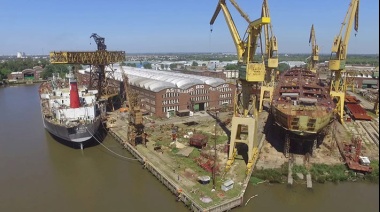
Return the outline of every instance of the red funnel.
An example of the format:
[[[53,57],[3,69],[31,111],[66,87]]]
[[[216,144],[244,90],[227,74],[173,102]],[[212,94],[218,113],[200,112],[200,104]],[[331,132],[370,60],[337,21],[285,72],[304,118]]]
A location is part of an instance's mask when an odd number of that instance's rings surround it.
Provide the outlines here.
[[[79,108],[80,106],[80,102],[79,97],[77,84],[76,80],[70,80],[70,108]]]

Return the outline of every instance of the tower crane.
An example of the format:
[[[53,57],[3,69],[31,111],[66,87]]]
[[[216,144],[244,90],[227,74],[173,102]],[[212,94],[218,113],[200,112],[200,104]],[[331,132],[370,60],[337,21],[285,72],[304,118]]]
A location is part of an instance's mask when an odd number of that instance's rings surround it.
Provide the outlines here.
[[[275,72],[278,67],[278,46],[277,39],[274,35],[272,28],[272,24],[270,23],[263,26],[264,30],[265,48],[265,57],[264,55],[266,70],[266,75],[265,80],[262,85],[260,91],[260,95],[259,112],[261,112],[263,108],[263,101],[272,102],[273,94],[275,83],[275,76],[276,72]],[[269,7],[267,1],[268,0],[264,0],[262,6],[262,17],[270,17],[269,11]],[[264,94],[269,93],[269,96]]]
[[[314,29],[314,25],[312,25],[310,33],[309,44],[310,44],[312,45],[312,49],[311,56],[309,60],[309,69],[314,73],[316,73],[317,72],[316,67],[316,65],[319,60],[319,47],[316,42],[316,38]]]
[[[329,68],[334,76],[331,82],[330,94],[337,102],[335,110],[340,119],[340,122],[343,123],[344,108],[344,104],[346,89],[346,71],[345,67],[348,45],[352,28],[353,23],[355,22],[354,27],[355,31],[358,31],[358,20],[359,0],[351,0],[348,10],[346,14],[340,30],[338,35],[334,39],[334,40],[331,52],[331,56],[329,62]],[[342,33],[345,27],[345,34]]]
[[[136,146],[136,144],[141,143],[145,146],[146,139],[146,135],[144,132],[144,128],[142,116],[142,112],[140,109],[138,94],[134,91],[130,89],[128,77],[121,65],[122,75],[125,92],[126,98],[128,101],[129,112],[128,121],[129,121],[128,128],[128,135],[129,143],[134,146]]]
[[[105,42],[105,38],[101,37],[98,35],[96,34],[98,33],[93,33],[90,37],[90,38],[94,38],[95,41],[97,45],[97,49],[100,50],[106,50],[107,46],[106,48]]]
[[[246,173],[249,174],[258,156],[258,143],[257,139],[258,113],[257,109],[258,99],[255,95],[252,95],[253,87],[257,88],[264,80],[266,71],[264,61],[255,61],[254,58],[259,39],[261,35],[262,26],[270,23],[270,17],[261,17],[251,22],[247,16],[234,0],[230,0],[230,1],[248,23],[243,39],[241,39],[237,29],[227,6],[225,0],[219,0],[215,11],[210,21],[210,25],[213,25],[220,11],[222,10],[228,27],[234,42],[237,52],[239,71],[239,79],[238,88],[240,88],[239,94],[235,95],[234,110],[232,120],[231,135],[229,153],[226,169],[228,171],[233,163],[237,154],[236,143],[245,143],[248,147],[248,157]],[[247,128],[248,133],[243,133],[243,127]]]
[[[53,64],[75,64],[90,65],[94,67],[90,69],[89,89],[97,89],[98,93],[97,100],[107,100],[111,97],[118,95],[119,91],[119,82],[115,79],[112,67],[110,70],[106,70],[106,66],[117,62],[121,62],[125,60],[125,51],[107,51],[106,46],[104,42],[105,39],[99,36],[95,33],[93,33],[90,38],[94,38],[96,43],[98,47],[97,51],[87,52],[79,52],[69,51],[65,52],[61,51],[56,51],[50,52],[50,62]],[[91,70],[94,69],[95,71]]]

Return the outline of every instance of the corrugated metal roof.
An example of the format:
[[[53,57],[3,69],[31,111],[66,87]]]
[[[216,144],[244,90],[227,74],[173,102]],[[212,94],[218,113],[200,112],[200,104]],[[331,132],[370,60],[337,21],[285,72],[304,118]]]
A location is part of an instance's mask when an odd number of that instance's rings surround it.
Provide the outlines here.
[[[371,79],[365,79],[367,80],[363,80],[362,84],[366,84],[377,85],[378,80],[375,79],[371,80],[373,79],[369,80]]]
[[[169,88],[178,88],[183,90],[195,85],[203,85],[205,84],[214,87],[221,85],[226,83],[226,81],[220,78],[215,78],[203,76],[187,74],[173,72],[167,71],[162,71],[123,66],[123,70],[128,74],[130,84],[146,89],[156,92]],[[115,78],[121,79],[121,71],[120,66],[114,65],[115,74]]]

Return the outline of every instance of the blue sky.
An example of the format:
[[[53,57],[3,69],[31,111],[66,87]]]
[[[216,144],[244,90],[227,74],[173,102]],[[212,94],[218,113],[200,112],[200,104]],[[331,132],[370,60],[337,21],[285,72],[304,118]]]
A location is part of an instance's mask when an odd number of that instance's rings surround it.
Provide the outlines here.
[[[122,50],[128,53],[199,52],[236,52],[234,45],[222,13],[217,17],[211,34],[209,22],[215,10],[218,0],[107,0],[89,0],[41,0],[37,1],[19,0],[1,0],[0,5],[0,55],[14,55],[20,51],[30,54],[47,54],[51,51],[89,51],[96,50],[96,43],[89,37],[93,32],[105,38],[108,50]],[[279,45],[279,53],[309,53],[311,50],[308,42],[311,25],[314,24],[317,41],[322,53],[330,53],[334,36],[338,34],[341,24],[348,9],[349,0],[268,0],[274,33],[277,37]],[[360,0],[359,31],[356,37],[352,31],[348,49],[349,54],[362,53],[379,54],[379,0]],[[260,16],[262,0],[235,0],[253,21]],[[235,8],[226,0],[239,32],[242,37],[247,25],[244,19],[237,13]]]

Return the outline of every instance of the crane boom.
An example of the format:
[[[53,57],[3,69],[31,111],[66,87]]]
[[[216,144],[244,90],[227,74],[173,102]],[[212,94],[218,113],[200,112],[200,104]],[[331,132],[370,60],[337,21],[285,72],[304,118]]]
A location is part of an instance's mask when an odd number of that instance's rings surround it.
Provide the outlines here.
[[[230,145],[229,156],[226,167],[227,171],[230,168],[233,162],[237,151],[235,147],[236,143],[245,143],[248,147],[248,153],[247,174],[251,171],[252,167],[256,160],[258,155],[258,148],[256,132],[257,132],[258,121],[258,112],[256,109],[258,103],[258,99],[252,92],[254,87],[257,89],[264,82],[266,73],[264,61],[255,61],[254,57],[258,46],[258,40],[260,39],[262,27],[270,23],[270,16],[262,16],[254,21],[250,21],[248,16],[243,11],[234,0],[229,0],[238,11],[244,19],[249,23],[244,35],[244,39],[241,39],[230,12],[226,4],[225,0],[219,0],[215,11],[210,21],[210,25],[213,25],[219,13],[222,10],[228,27],[237,51],[238,64],[239,68],[239,81],[241,90],[239,94],[235,95],[234,114],[232,118],[231,136]],[[242,127],[245,126],[248,128],[248,135],[242,135]]]
[[[331,82],[330,94],[337,102],[335,111],[336,111],[340,119],[341,123],[343,123],[344,107],[344,102],[346,90],[346,83],[345,68],[347,52],[348,44],[352,28],[353,23],[355,23],[354,28],[356,32],[358,29],[358,20],[359,0],[351,0],[348,10],[346,14],[338,35],[334,39],[333,45],[331,51],[331,56],[329,62],[329,68],[334,76]],[[345,28],[345,34],[342,34],[344,30]]]
[[[267,68],[278,68],[278,53],[277,55],[278,49],[277,39],[274,35],[272,27],[272,23],[263,26],[264,30],[265,44],[266,48],[265,49],[265,56],[266,64]],[[262,17],[270,17],[269,11],[269,7],[267,1],[268,0],[264,0],[263,2],[262,9]]]
[[[106,48],[105,42],[105,38],[101,37],[95,33],[93,33],[90,37],[90,38],[94,38],[95,41],[97,45],[97,49],[100,50],[106,50],[107,46]]]
[[[265,80],[262,85],[260,91],[260,95],[259,112],[263,111],[263,102],[265,101],[271,104],[272,100],[275,83],[275,77],[276,71],[274,70],[278,68],[278,48],[277,39],[274,35],[272,27],[272,23],[263,26],[264,30],[265,50],[265,58],[264,56],[266,72]],[[267,0],[264,0],[262,6],[262,12],[261,17],[270,17],[268,4]]]
[[[99,36],[95,33],[93,33],[90,38],[94,38],[97,44],[98,51],[86,52],[72,52],[56,51],[50,52],[50,62],[53,64],[75,64],[90,65],[94,67],[94,71],[91,67],[90,72],[89,89],[98,89],[98,99],[107,99],[118,94],[119,86],[116,82],[113,71],[109,71],[106,76],[105,67],[111,64],[124,61],[125,59],[125,51],[107,51],[105,43],[104,44],[105,39]]]
[[[310,33],[309,44],[313,45],[312,46],[312,50],[311,55],[309,62],[309,67],[312,72],[316,73],[316,65],[319,60],[319,47],[316,43],[316,38],[315,34],[314,25],[312,25]]]
[[[107,51],[85,52],[57,52],[53,51],[55,52],[50,52],[50,62],[54,64],[72,64],[95,65],[106,65],[118,62],[126,60],[125,59],[125,52],[123,51]]]
[[[236,0],[230,0],[230,1],[232,4],[238,11],[245,20],[249,23],[251,22],[248,15],[241,9],[235,1]]]
[[[225,0],[220,0],[215,11],[213,16],[210,22],[210,25],[213,25],[221,9],[223,10],[224,16],[227,23],[229,23],[228,26],[236,48],[238,57],[238,61],[242,61],[243,60],[242,57],[244,49],[244,45],[245,46],[240,37],[237,29],[235,25],[232,17],[226,5]]]

